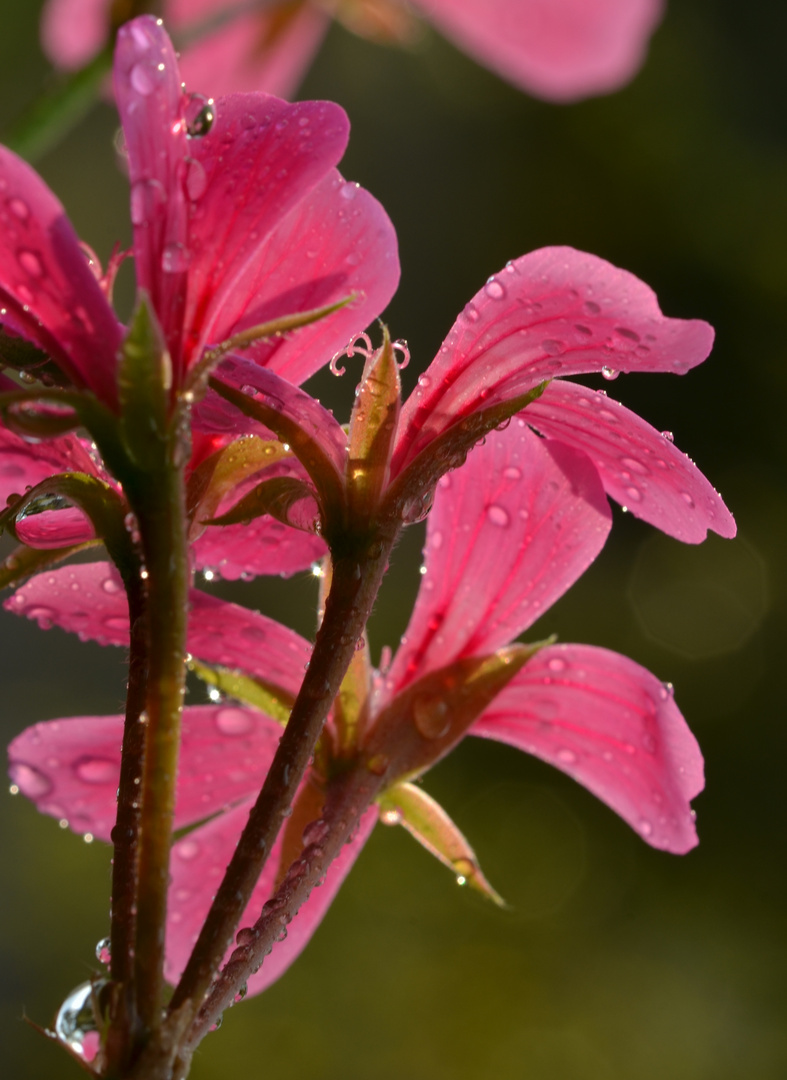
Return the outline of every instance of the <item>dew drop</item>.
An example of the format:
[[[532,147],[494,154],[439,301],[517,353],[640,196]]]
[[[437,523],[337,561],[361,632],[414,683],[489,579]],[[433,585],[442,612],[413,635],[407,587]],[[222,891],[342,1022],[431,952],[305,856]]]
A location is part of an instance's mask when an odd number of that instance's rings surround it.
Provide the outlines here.
[[[682,490],[680,494],[683,500],[689,508],[694,509],[696,504],[692,496],[688,491]]]
[[[329,825],[323,819],[318,819],[307,825],[302,834],[302,840],[305,847],[314,844],[319,844],[323,842],[329,833]]]
[[[41,798],[51,793],[53,789],[53,785],[49,778],[34,767],[23,763],[14,763],[10,766],[9,773],[10,777],[22,794],[33,800]]]
[[[617,334],[625,339],[638,344],[640,340],[640,335],[634,331],[624,327],[615,327],[614,329]]]
[[[648,838],[653,834],[653,827],[651,822],[645,818],[641,818],[639,822],[639,828],[643,837]]]
[[[670,430],[666,430],[661,432],[661,436],[668,442],[673,443],[674,441],[674,435]]]
[[[185,180],[185,188],[188,198],[193,201],[199,200],[205,192],[207,185],[207,178],[205,170],[201,162],[192,158],[187,158],[185,162],[186,167]]]
[[[162,270],[166,273],[180,273],[187,270],[191,261],[191,254],[188,248],[182,243],[175,242],[166,245],[162,251],[161,262]]]
[[[569,765],[573,765],[577,763],[577,756],[575,752],[567,748],[562,748],[557,751],[556,759],[563,764]]]
[[[643,498],[642,492],[637,488],[633,486],[627,486],[625,492],[631,502],[641,502]]]
[[[113,594],[117,593],[121,590],[121,586],[117,581],[112,578],[107,578],[102,583],[101,587],[103,591],[109,594]]]
[[[28,221],[30,214],[30,209],[25,201],[17,197],[12,197],[8,202],[9,211],[19,220],[23,222]]]
[[[141,95],[147,97],[152,93],[155,87],[155,77],[154,72],[156,69],[147,61],[138,61],[131,69],[129,77],[132,88]]]
[[[132,185],[130,193],[130,211],[132,222],[135,226],[147,226],[166,201],[166,193],[160,181],[154,179],[137,181]]]
[[[608,366],[603,366],[601,372],[603,378],[609,381],[612,381],[618,378],[620,372]]]
[[[413,703],[413,719],[416,727],[421,735],[427,739],[437,739],[446,734],[450,728],[451,722],[447,703],[441,697],[433,695],[416,697]]]
[[[118,762],[106,758],[86,756],[77,760],[73,765],[73,769],[77,777],[84,782],[90,784],[103,784],[110,783],[117,784],[119,772]]]
[[[40,258],[36,253],[28,249],[20,249],[17,253],[18,260],[23,270],[31,276],[37,278],[43,277],[44,273],[44,268]]]
[[[111,942],[109,937],[104,937],[96,944],[95,953],[97,960],[108,967],[111,962],[111,949],[110,951]]]
[[[634,473],[641,475],[648,475],[650,470],[639,460],[630,456],[621,457],[621,463]]]
[[[383,824],[391,826],[399,824],[402,820],[400,811],[395,808],[384,810],[380,815],[380,820]]]
[[[586,301],[583,305],[584,310],[587,314],[595,316],[600,314],[601,308],[599,304],[593,301]]]
[[[520,480],[522,475],[521,471],[518,467],[512,466],[508,466],[502,471],[503,478],[514,481]]]
[[[497,504],[491,504],[487,510],[487,515],[490,522],[496,526],[503,528],[507,527],[510,523],[510,516],[507,510]]]
[[[341,197],[348,201],[354,200],[359,190],[359,184],[351,182],[345,182],[340,191]]]
[[[474,304],[470,301],[463,310],[463,316],[469,321],[473,323],[477,322],[480,316],[478,311]]]
[[[507,291],[505,287],[495,276],[491,276],[487,281],[484,287],[485,294],[490,298],[496,300],[501,300],[507,295]]]
[[[174,850],[182,861],[191,861],[199,855],[200,851],[200,845],[193,839],[188,838],[181,841],[175,845]]]
[[[546,339],[541,342],[541,347],[547,355],[553,356],[558,355],[566,351],[566,346],[564,342],[558,339]]]
[[[674,695],[674,688],[673,684],[669,682],[664,682],[659,689],[659,696],[662,701],[666,701]]]
[[[561,672],[566,670],[567,664],[563,658],[557,657],[553,657],[547,662],[547,667],[550,671],[557,672]]]
[[[198,93],[193,93],[187,96],[183,104],[182,113],[188,138],[202,138],[209,133],[216,119],[216,112],[214,100]]]
[[[56,1017],[54,1026],[56,1036],[65,1043],[78,1055],[88,1061],[94,1060],[99,1048],[98,1027],[94,1013],[93,1002],[94,997],[106,983],[101,979],[94,984],[87,982],[80,985],[73,990],[61,1005]]]

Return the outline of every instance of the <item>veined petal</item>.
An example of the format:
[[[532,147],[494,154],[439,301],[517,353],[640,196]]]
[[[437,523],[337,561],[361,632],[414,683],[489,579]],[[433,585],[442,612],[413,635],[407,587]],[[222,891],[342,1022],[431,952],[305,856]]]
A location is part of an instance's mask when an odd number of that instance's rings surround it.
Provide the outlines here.
[[[306,533],[266,516],[243,524],[223,526],[209,526],[192,546],[196,568],[213,570],[226,580],[236,580],[244,576],[277,575],[285,577],[306,569],[325,555],[327,548],[321,537]]]
[[[614,400],[577,384],[556,380],[549,385],[541,397],[529,405],[523,416],[534,427],[547,436],[576,447],[587,453],[599,471],[607,493],[637,516],[683,542],[698,543],[705,539],[709,528],[725,538],[735,536],[735,522],[718,493],[690,459],[673,445],[669,438],[657,431],[638,416]]]
[[[293,695],[297,694],[311,651],[309,644],[295,632],[258,613],[192,589],[190,593],[190,608],[187,647],[195,656],[209,663],[239,669],[284,689]],[[33,577],[3,604],[11,612],[36,620],[43,630],[55,626],[77,634],[84,640],[95,640],[101,644],[127,646],[129,641],[128,604],[119,577],[111,563],[100,562],[62,567]]]
[[[194,830],[174,845],[170,865],[171,883],[168,907],[166,977],[171,982],[176,982],[185,966],[226,866],[232,855],[252,804],[249,799]],[[248,991],[252,994],[261,992],[279,978],[301,952],[315,931],[364,845],[377,819],[377,809],[373,806],[366,811],[356,833],[329,868],[323,886],[314,889],[289,927],[286,939],[276,944],[260,970],[249,980]],[[274,845],[241,922],[241,926],[251,926],[260,916],[264,903],[271,898],[279,867],[282,843],[281,835]]]
[[[416,0],[417,4],[444,33],[475,58],[525,90],[551,101],[570,101],[615,90],[631,79],[643,62],[648,39],[663,14],[663,0],[460,0]]]
[[[580,645],[554,645],[539,651],[504,689],[471,729],[469,733],[505,742],[550,763],[568,774],[609,805],[651,845],[682,854],[698,843],[689,801],[703,789],[703,764],[700,751],[672,697],[672,690],[630,659],[604,649]]]
[[[121,339],[121,327],[106,300],[60,202],[33,169],[7,149],[0,147],[0,309],[0,321],[45,351],[77,385],[90,388],[105,405],[116,406],[116,355]]]
[[[684,373],[704,360],[711,350],[713,329],[701,320],[670,319],[662,315],[654,292],[637,277],[597,257],[565,247],[543,248],[512,262],[499,274],[492,277],[461,313],[440,351],[403,407],[392,473],[397,473],[438,435],[475,410],[515,397],[554,377],[601,371],[652,371]]]
[[[393,693],[426,674],[460,658],[491,653],[516,638],[570,587],[600,553],[611,525],[611,513],[597,472],[585,454],[556,441],[541,440],[518,418],[504,431],[494,431],[469,455],[466,464],[441,479],[428,520],[424,572],[412,617],[384,685]]]
[[[45,479],[61,472],[81,472],[105,478],[90,456],[83,442],[72,434],[32,443],[0,425],[0,505],[5,505],[10,495],[16,493],[21,494]]]
[[[289,1],[240,17],[218,28],[202,41],[196,41],[185,50],[181,64],[183,75],[189,86],[215,95],[247,91],[262,91],[287,98],[296,90],[329,25],[328,15],[308,2],[294,7]],[[184,32],[217,14],[226,6],[226,0],[168,0],[167,19],[174,32]]]
[[[107,842],[115,822],[124,721],[122,716],[96,716],[60,719],[33,725],[12,741],[8,749],[11,779],[42,813],[67,821],[75,833],[88,833]],[[174,829],[190,825],[224,809],[228,805],[257,792],[261,785],[281,735],[281,725],[256,710],[224,704],[186,708],[183,714]]]
[[[288,214],[260,247],[242,286],[226,297],[220,315],[225,329],[212,335],[214,340],[295,312],[308,311],[333,304],[355,294],[355,301],[324,318],[277,339],[261,341],[248,347],[243,354],[298,385],[316,372],[383,311],[397,288],[400,272],[395,231],[384,209],[367,191],[332,171]]]
[[[191,256],[186,324],[188,333],[187,356],[195,355],[206,343],[217,344],[229,337],[260,285],[257,259],[265,263],[265,243],[289,212],[319,184],[342,157],[350,129],[343,109],[329,102],[304,102],[292,105],[272,97],[256,94],[224,97],[215,102],[216,119],[205,137],[190,139],[185,191],[189,198]],[[284,292],[294,284],[283,275],[282,280],[266,277],[266,291]],[[266,272],[269,276],[273,268],[268,262]]]

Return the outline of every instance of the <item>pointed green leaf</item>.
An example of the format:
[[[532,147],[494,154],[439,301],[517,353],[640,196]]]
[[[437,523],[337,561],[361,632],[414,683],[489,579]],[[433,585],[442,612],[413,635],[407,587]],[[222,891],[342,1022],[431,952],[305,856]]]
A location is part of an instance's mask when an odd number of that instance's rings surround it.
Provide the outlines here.
[[[372,672],[367,635],[364,631],[362,647],[355,652],[348,669],[342,681],[339,692],[335,700],[333,718],[338,737],[337,752],[339,756],[352,756],[356,750],[363,730],[363,725],[369,693],[371,688]]]
[[[36,549],[21,545],[8,555],[0,564],[0,590],[56,564],[73,555],[99,545],[100,541],[96,540],[66,547],[51,549]]]
[[[351,511],[359,512],[367,518],[373,514],[388,480],[391,454],[401,407],[401,387],[398,367],[387,327],[383,327],[383,346],[371,355],[367,360],[354,406],[350,424],[347,469],[347,478]]]
[[[191,657],[188,662],[189,669],[207,684],[216,688],[220,693],[252,706],[283,725],[287,723],[294,700],[293,695],[278,686],[250,676],[239,671],[205,664]]]
[[[381,820],[387,824],[401,824],[428,851],[455,873],[458,883],[468,885],[501,907],[506,907],[505,902],[486,879],[481,870],[475,853],[467,840],[442,807],[421,788],[408,783],[400,783],[389,789],[378,798]]]
[[[512,645],[489,656],[462,659],[425,676],[397,695],[377,717],[364,746],[364,757],[371,772],[385,777],[388,783],[419,775],[447,753],[461,738],[476,719],[533,655],[549,641],[531,645]]]
[[[121,348],[118,381],[120,413],[120,435],[129,455],[136,465],[145,470],[160,468],[165,460],[163,450],[167,437],[172,381],[171,362],[157,317],[145,292],[140,292],[128,333]]]

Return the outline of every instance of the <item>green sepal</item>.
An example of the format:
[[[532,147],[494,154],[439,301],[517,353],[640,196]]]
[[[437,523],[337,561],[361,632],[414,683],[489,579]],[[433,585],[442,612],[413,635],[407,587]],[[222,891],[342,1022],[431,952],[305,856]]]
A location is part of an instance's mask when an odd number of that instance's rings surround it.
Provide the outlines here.
[[[121,439],[129,457],[136,466],[146,471],[162,469],[166,459],[163,449],[167,439],[172,381],[172,366],[160,325],[146,294],[140,291],[127,335],[120,349],[118,376],[118,396],[120,411],[119,428]]]
[[[331,304],[307,311],[290,314],[248,328],[233,335],[213,348],[207,350],[189,374],[187,388],[199,398],[204,393],[210,374],[223,357],[233,351],[239,351],[248,346],[262,340],[279,338],[291,333],[298,329],[316,322],[345,307],[357,299],[358,294],[354,293]]]
[[[477,891],[500,907],[507,907],[506,903],[483,875],[474,851],[463,834],[441,806],[420,787],[407,783],[400,783],[389,789],[377,798],[381,820],[386,824],[400,824],[428,851],[455,874],[459,884],[466,885]]]
[[[47,502],[51,502],[52,498],[61,499],[80,508],[90,520],[96,533],[96,541],[103,541],[122,576],[135,571],[136,561],[125,525],[125,517],[129,509],[124,500],[110,485],[99,479],[86,474],[73,472],[60,474],[48,478],[36,485],[15,501],[0,515],[0,531],[6,530],[18,540],[17,523],[21,516],[47,509]]]
[[[281,724],[286,726],[294,701],[294,696],[282,688],[239,671],[218,666],[208,665],[192,657],[188,661],[188,668],[203,681],[227,696],[256,708]]]
[[[385,777],[386,785],[418,776],[448,752],[463,736],[470,726],[536,652],[555,639],[530,645],[514,644],[488,656],[464,658],[426,675],[397,695],[378,716],[363,748],[367,769],[376,775]]]
[[[434,438],[396,478],[390,486],[385,499],[386,510],[407,520],[420,520],[428,509],[430,495],[441,476],[462,465],[471,449],[491,431],[510,421],[513,416],[542,395],[550,380],[545,380],[525,394],[471,413]],[[419,508],[411,513],[413,507]]]
[[[336,754],[340,757],[350,757],[354,756],[363,733],[372,681],[372,670],[367,636],[364,631],[361,647],[356,650],[343,679],[334,703],[333,717],[337,738]]]
[[[200,523],[212,517],[225,496],[246,480],[279,461],[293,456],[277,441],[266,441],[255,435],[247,435],[232,442],[203,460],[189,477],[186,498],[188,516],[193,523],[192,531],[202,532]]]
[[[316,494],[310,485],[299,479],[292,477],[276,477],[262,482],[249,492],[229,511],[219,517],[203,520],[203,524],[216,525],[228,525],[247,522],[253,519],[267,514],[286,525],[310,531],[316,531],[318,520],[314,522],[314,529],[305,529],[306,523],[298,520],[296,515],[291,514],[292,508],[305,499],[316,500]]]
[[[388,479],[391,454],[401,407],[401,386],[399,370],[387,327],[383,326],[383,345],[367,359],[353,409],[349,428],[347,472],[350,512],[368,518],[373,515]]]
[[[100,545],[99,539],[71,546],[53,549],[36,549],[21,544],[0,563],[0,590],[58,563],[73,555]]]

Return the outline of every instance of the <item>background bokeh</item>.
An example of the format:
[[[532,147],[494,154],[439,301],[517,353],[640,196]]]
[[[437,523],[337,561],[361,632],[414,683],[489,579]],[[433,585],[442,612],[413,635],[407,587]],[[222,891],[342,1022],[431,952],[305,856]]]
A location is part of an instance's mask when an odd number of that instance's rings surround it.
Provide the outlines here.
[[[383,201],[399,232],[404,281],[387,314],[393,335],[409,339],[412,379],[429,362],[462,305],[506,260],[545,244],[567,243],[602,255],[653,285],[668,315],[707,318],[719,335],[711,360],[686,377],[624,376],[606,389],[675,437],[723,493],[739,522],[739,539],[686,548],[617,511],[612,540],[583,580],[540,623],[536,632],[617,648],[668,680],[706,755],[707,791],[696,801],[701,847],[682,859],[651,850],[613,814],[565,777],[507,748],[470,740],[429,776],[425,787],[442,801],[474,843],[487,875],[512,906],[502,912],[464,891],[400,829],[379,828],[306,954],[270,992],[233,1010],[195,1059],[193,1080],[399,1080],[738,1080],[781,1080],[787,1073],[785,969],[785,631],[787,311],[787,102],[783,61],[787,8],[778,0],[672,0],[641,75],[617,95],[566,107],[539,103],[509,88],[429,32],[412,53],[374,47],[334,28],[300,95],[337,99],[349,112],[354,131],[342,169]],[[2,905],[0,912],[0,1069],[14,1080],[76,1078],[78,1070],[22,1020],[48,1024],[65,994],[95,970],[94,945],[108,930],[109,850],[62,831],[20,798],[0,798]],[[123,656],[1,614],[2,734],[5,742],[37,719],[120,710],[124,687]],[[127,189],[114,157],[115,114],[104,104],[39,165],[85,239],[105,258],[115,239],[128,243]],[[34,96],[47,70],[37,48],[37,4],[1,0],[0,123],[6,123]],[[416,586],[421,536],[414,529],[401,544],[371,627],[374,650],[398,642]],[[273,581],[228,587],[224,595],[264,609],[308,634],[314,626],[312,581]],[[346,414],[355,381],[351,375],[319,385]]]

